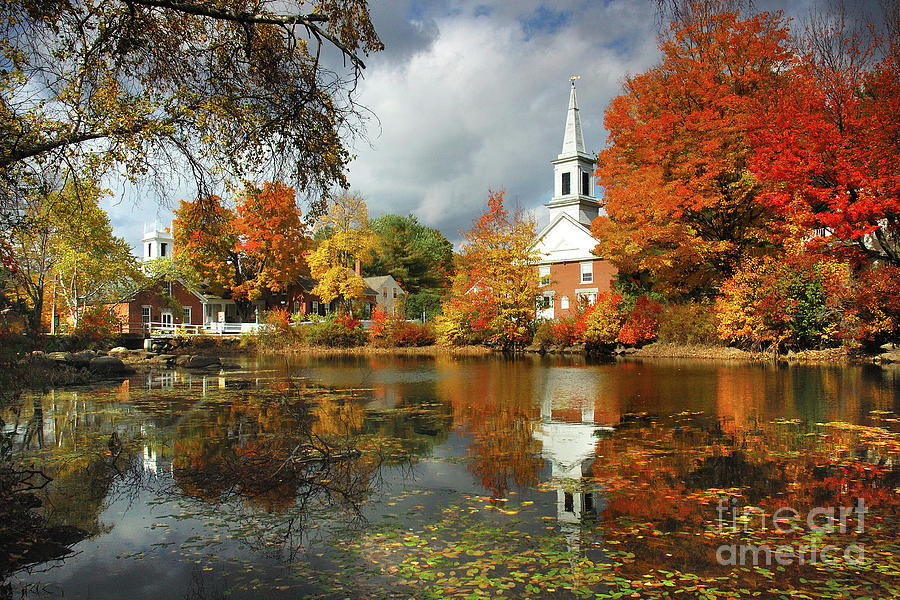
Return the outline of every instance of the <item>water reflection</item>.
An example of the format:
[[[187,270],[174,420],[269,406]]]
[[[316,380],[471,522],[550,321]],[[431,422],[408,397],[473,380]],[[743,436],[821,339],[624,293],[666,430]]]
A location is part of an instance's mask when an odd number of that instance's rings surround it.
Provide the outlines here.
[[[3,416],[18,453],[53,477],[42,510],[49,520],[82,528],[97,541],[82,560],[136,573],[139,567],[115,562],[117,557],[153,557],[158,563],[142,567],[156,573],[184,557],[213,571],[229,591],[247,590],[247,567],[275,575],[280,567],[325,573],[324,579],[273,583],[252,591],[258,597],[322,589],[346,564],[329,563],[327,548],[366,535],[366,528],[398,515],[397,530],[421,531],[458,513],[462,499],[483,495],[495,520],[530,515],[517,524],[525,540],[544,532],[543,517],[571,556],[598,558],[601,548],[628,548],[635,578],[652,568],[689,568],[700,574],[721,574],[707,543],[693,534],[709,526],[711,497],[723,489],[749,503],[771,502],[800,507],[864,497],[877,510],[896,507],[897,420],[900,386],[896,371],[865,367],[789,367],[664,361],[593,364],[583,359],[503,359],[395,358],[378,357],[248,361],[239,372],[209,375],[175,371],[137,375],[110,389],[80,389],[29,396]],[[48,574],[20,575],[22,585],[49,580],[70,596],[88,576],[76,556]],[[196,588],[198,573],[184,571],[176,583],[184,590]],[[160,591],[152,586],[126,594],[153,598]],[[118,585],[99,586],[100,596],[123,592]],[[470,508],[480,526],[491,519]],[[442,477],[430,477],[440,462]]]

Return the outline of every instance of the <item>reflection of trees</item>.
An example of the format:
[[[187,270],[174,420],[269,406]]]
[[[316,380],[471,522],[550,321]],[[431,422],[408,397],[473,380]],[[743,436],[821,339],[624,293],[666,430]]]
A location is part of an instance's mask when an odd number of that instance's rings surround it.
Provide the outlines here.
[[[534,387],[525,364],[512,361],[491,361],[469,364],[464,376],[444,376],[439,381],[438,392],[441,398],[452,405],[454,422],[459,429],[469,435],[468,469],[479,478],[483,486],[496,498],[504,497],[512,486],[527,487],[536,485],[538,476],[543,465],[539,443],[534,438],[534,431],[540,416],[540,409],[535,400]],[[453,370],[454,365],[438,364]]]

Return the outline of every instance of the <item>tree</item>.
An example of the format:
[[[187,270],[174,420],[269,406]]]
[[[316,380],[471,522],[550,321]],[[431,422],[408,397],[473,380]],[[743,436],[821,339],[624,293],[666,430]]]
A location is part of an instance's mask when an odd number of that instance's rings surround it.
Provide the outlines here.
[[[530,331],[535,319],[536,306],[535,299],[539,282],[537,270],[534,266],[538,257],[531,248],[536,234],[534,220],[519,213],[511,217],[503,205],[503,192],[490,192],[487,209],[466,234],[466,242],[462,250],[461,263],[453,281],[452,297],[444,305],[444,315],[438,319],[437,329],[443,340],[452,343],[470,343],[474,341],[485,341],[508,347],[526,343],[530,338]]]
[[[344,168],[350,157],[339,137],[355,110],[348,96],[363,64],[360,57],[383,47],[374,30],[365,0],[332,0],[316,3],[313,12],[304,13],[306,3],[295,0],[87,0],[76,2],[48,2],[41,0],[11,0],[0,5],[0,48],[5,60],[0,75],[0,177],[7,192],[44,167],[65,164],[84,166],[94,173],[121,166],[132,180],[159,169],[191,173],[203,188],[210,175],[223,173],[242,179],[260,175],[291,176],[300,189],[324,193],[334,184],[346,186]],[[352,67],[352,77],[327,67],[335,62],[335,49]]]
[[[371,226],[376,235],[374,248],[371,253],[371,259],[364,264],[363,273],[368,276],[391,274],[404,288],[404,309],[408,317],[419,317],[423,313],[434,314],[439,311],[442,298],[449,285],[453,267],[453,246],[438,230],[422,226],[414,215],[402,216],[387,214],[373,221]]]
[[[249,184],[236,201],[235,211],[225,207],[218,196],[202,197],[190,202],[183,200],[175,213],[173,228],[177,261],[187,262],[191,269],[217,293],[229,293],[235,301],[243,319],[249,316],[252,302],[267,292],[277,292],[296,282],[298,277],[307,269],[302,256],[308,240],[297,204],[294,190],[280,182],[267,182],[260,188]]]
[[[757,149],[753,167],[764,187],[759,199],[805,232],[815,232],[816,243],[836,252],[850,250],[857,258],[869,263],[883,261],[900,267],[900,116],[900,12],[895,7],[889,16],[885,40],[869,37],[870,28],[854,29],[842,13],[838,18],[814,18],[801,38],[804,61],[791,86],[778,90],[773,110],[761,114],[754,141]]]
[[[88,305],[117,299],[130,286],[142,278],[137,261],[125,239],[114,236],[107,214],[99,206],[99,199],[107,192],[83,179],[68,179],[61,190],[53,190],[34,198],[21,223],[11,233],[17,287],[30,304],[29,323],[33,331],[38,331],[48,295],[54,304],[58,302],[68,313],[71,322],[77,326],[81,310]]]
[[[610,133],[610,146],[599,155],[597,174],[605,190],[604,204],[609,217],[596,218],[591,229],[598,241],[597,253],[612,260],[622,271],[650,273],[658,291],[670,296],[706,294],[731,273],[744,255],[777,244],[784,234],[770,212],[756,200],[761,187],[749,167],[752,151],[747,134],[757,114],[769,110],[768,99],[787,82],[792,63],[787,31],[779,15],[760,14],[741,21],[735,12],[718,14],[697,4],[688,21],[674,24],[670,38],[662,44],[663,64],[627,81],[624,95],[615,98],[606,112],[605,123]]]
[[[370,252],[374,245],[374,234],[368,224],[367,206],[364,199],[359,193],[344,193],[336,199],[326,215],[320,219],[319,228],[327,237],[321,241],[316,249],[307,253],[307,259],[312,277],[319,281],[312,291],[325,303],[329,303],[339,297],[345,299],[348,309],[352,309],[352,300],[364,297],[365,285],[360,275],[355,272],[355,263]]]

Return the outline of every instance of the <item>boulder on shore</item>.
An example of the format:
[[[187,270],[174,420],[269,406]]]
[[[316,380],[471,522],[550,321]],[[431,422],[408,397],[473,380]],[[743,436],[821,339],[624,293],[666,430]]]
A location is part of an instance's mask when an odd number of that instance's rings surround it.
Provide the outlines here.
[[[126,374],[133,373],[132,369],[128,367],[118,358],[110,356],[96,356],[89,361],[88,367],[90,371],[97,374],[110,375]]]
[[[216,368],[221,367],[221,362],[218,357],[209,355],[183,355],[176,358],[175,365],[181,367],[191,369]]]

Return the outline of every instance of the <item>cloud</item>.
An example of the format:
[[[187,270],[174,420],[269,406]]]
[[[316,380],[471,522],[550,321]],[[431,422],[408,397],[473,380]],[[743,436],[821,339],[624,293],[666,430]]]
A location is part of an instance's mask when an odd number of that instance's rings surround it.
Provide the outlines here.
[[[356,148],[357,158],[350,166],[350,184],[367,197],[371,214],[413,212],[425,223],[438,228],[453,241],[485,207],[488,190],[507,189],[507,200],[528,210],[538,209],[551,197],[552,161],[560,151],[569,91],[568,76],[579,73],[578,96],[588,149],[598,151],[606,141],[601,116],[608,101],[618,93],[625,75],[647,69],[657,58],[653,6],[624,2],[600,3],[586,2],[554,3],[552,10],[537,2],[520,2],[487,9],[475,3],[454,3],[445,15],[424,15],[437,26],[437,34],[402,61],[373,59],[359,91],[359,99],[379,117],[369,128],[369,145]],[[389,49],[392,39],[385,33],[383,40]]]

